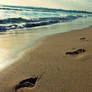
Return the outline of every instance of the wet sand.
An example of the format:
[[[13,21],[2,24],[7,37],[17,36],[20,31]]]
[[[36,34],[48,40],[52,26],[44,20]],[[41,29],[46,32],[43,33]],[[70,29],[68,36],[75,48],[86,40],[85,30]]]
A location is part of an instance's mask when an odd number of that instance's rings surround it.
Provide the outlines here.
[[[92,27],[91,27],[80,30],[78,30],[70,32],[54,35],[55,36],[48,37],[40,41],[39,41],[37,45],[31,49],[29,49],[23,53],[23,54],[20,59],[16,61],[16,62],[6,69],[1,72],[0,75],[0,92],[15,92],[14,87],[21,81],[28,78],[32,78],[37,76],[41,78],[40,79],[36,81],[36,83],[34,87],[27,87],[16,90],[16,92],[91,92],[92,90]],[[85,52],[75,54],[65,54],[68,52],[73,52],[78,50],[79,49],[85,49]]]

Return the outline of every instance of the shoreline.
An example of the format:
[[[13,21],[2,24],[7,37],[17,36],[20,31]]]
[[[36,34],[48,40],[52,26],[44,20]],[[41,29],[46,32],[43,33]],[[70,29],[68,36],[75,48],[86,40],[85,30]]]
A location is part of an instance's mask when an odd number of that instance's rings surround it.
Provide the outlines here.
[[[72,22],[71,22],[56,24],[51,25],[37,28],[33,28],[32,30],[27,30],[23,31],[25,30],[17,31],[12,33],[11,31],[10,34],[6,33],[8,35],[1,35],[1,37],[0,44],[1,42],[0,50],[3,54],[0,55],[0,61],[2,62],[0,62],[2,65],[1,64],[0,69],[1,71],[12,64],[16,59],[20,58],[21,55],[23,51],[24,51],[30,48],[31,47],[35,46],[38,41],[47,37],[52,36],[56,34],[69,32],[73,30],[77,30],[81,29],[86,28],[92,24],[90,16],[89,18],[83,19],[79,19]]]
[[[50,91],[56,92],[60,91],[65,92],[86,92],[86,89],[88,92],[92,91],[91,84],[92,86],[92,79],[91,81],[92,73],[91,63],[90,61],[92,60],[91,57],[91,48],[92,46],[91,41],[92,39],[91,34],[92,26],[90,27],[79,30],[69,32],[61,33],[50,36],[47,37],[39,41],[38,42],[33,48],[25,50],[20,58],[13,64],[6,69],[1,72],[0,81],[0,91],[5,92],[14,92],[14,86],[18,83],[24,79],[29,78],[35,76],[39,76],[43,73],[44,73],[41,79],[39,80],[34,88],[24,88],[17,91],[19,92],[31,92],[29,91],[36,92],[46,92],[44,91],[52,92]],[[71,55],[66,55],[65,53],[68,51],[77,50],[75,49],[80,49],[82,48],[86,49],[86,52],[78,55],[73,56]],[[86,39],[82,40],[81,40],[79,39],[83,37]],[[90,88],[89,86],[90,84]]]
[[[32,29],[23,30],[19,31],[21,30],[12,31],[9,33],[4,33],[7,35],[1,35],[1,39],[0,41],[1,45],[0,50],[1,48],[0,52],[1,51],[5,54],[0,55],[0,61],[4,61],[5,62],[0,62],[1,63],[3,64],[0,67],[0,71],[4,70],[6,68],[12,64],[12,63],[16,63],[14,61],[18,60],[20,57],[23,51],[24,53],[26,50],[31,48],[36,45],[36,42],[37,44],[39,40],[46,38],[50,36],[56,35],[56,34],[68,32],[72,31],[76,29],[77,30],[85,28],[89,27],[87,26],[90,25],[89,19],[88,18],[87,25],[84,24],[84,22],[81,26],[77,26],[81,23],[77,21],[81,21],[79,20],[74,21],[74,23],[70,22],[72,23],[66,23],[54,24],[52,25],[34,28],[31,30]],[[3,49],[7,49],[7,51],[5,50]],[[72,25],[71,27],[69,26]],[[76,24],[76,28],[75,26]],[[7,40],[6,38],[7,36]],[[31,40],[31,44],[30,42]]]
[[[33,51],[40,46],[43,42],[43,40],[47,39],[54,36],[62,35],[67,33],[67,34],[72,32],[84,30],[89,28],[92,27],[92,26],[91,26],[81,29],[77,29],[73,30],[66,32],[68,31],[65,32],[53,34],[45,36],[46,37],[39,38],[37,42],[32,46],[25,49],[21,52],[17,55],[19,56],[15,56],[17,57],[11,60],[12,64],[11,62],[10,65],[5,68],[5,70],[13,64],[18,63],[15,61],[17,61],[21,58],[22,58],[23,55],[30,50],[32,52]],[[3,68],[2,70],[0,72],[2,72]],[[29,28],[29,30],[30,30],[30,29]]]

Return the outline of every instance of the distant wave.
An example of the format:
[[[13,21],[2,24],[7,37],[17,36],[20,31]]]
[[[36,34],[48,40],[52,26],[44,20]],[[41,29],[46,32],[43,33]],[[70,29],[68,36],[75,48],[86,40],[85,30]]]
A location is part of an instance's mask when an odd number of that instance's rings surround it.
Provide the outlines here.
[[[54,12],[56,11],[59,12],[57,11],[61,12],[59,11],[63,12],[61,11],[66,12],[70,12],[79,13],[83,13],[92,14],[92,12],[88,11],[76,10],[72,10],[58,9],[48,8],[44,8],[40,7],[42,8],[38,7],[34,7],[20,6],[12,6],[6,5],[2,5],[2,7],[0,7],[0,9],[7,10],[13,10],[22,11],[26,10],[27,11],[32,10],[36,11],[34,10],[38,11],[36,10],[40,11],[49,12]]]

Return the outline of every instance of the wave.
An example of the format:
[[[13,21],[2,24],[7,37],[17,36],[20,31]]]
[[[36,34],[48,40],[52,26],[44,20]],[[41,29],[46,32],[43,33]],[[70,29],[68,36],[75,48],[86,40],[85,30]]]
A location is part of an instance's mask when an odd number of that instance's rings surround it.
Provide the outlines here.
[[[27,19],[21,18],[7,18],[9,19],[4,19],[0,20],[0,24],[13,23],[18,23],[27,22],[31,22]]]
[[[5,15],[3,18],[1,15],[2,19],[0,19],[0,32],[2,32],[13,29],[29,28],[35,27],[38,26],[50,25],[52,24],[65,22],[69,22],[79,18],[86,17],[92,17],[92,14],[89,14],[92,12],[80,11],[67,10],[57,9],[42,8],[30,7],[14,6],[4,6],[0,7],[0,9],[6,10],[4,11],[0,11],[3,15]],[[7,10],[15,10],[13,11],[5,11]],[[27,11],[26,13],[26,10],[30,10],[32,11]],[[17,15],[16,17],[16,13],[19,13]],[[17,11],[17,10],[21,10],[18,12]],[[7,13],[9,13],[8,17],[7,14]],[[19,12],[22,11],[24,12]]]
[[[12,18],[4,19],[0,20],[0,24],[4,24],[13,23],[23,23],[32,22],[36,22],[49,21],[59,21],[57,22],[63,21],[67,21],[76,19],[80,17],[84,17],[80,15],[75,16],[71,15],[73,16],[68,15],[70,16],[62,17],[52,17],[40,18],[26,19],[18,17],[20,18]]]
[[[70,12],[77,13],[83,13],[92,14],[92,12],[91,11],[77,10],[70,10],[60,9],[46,8],[38,7],[34,7],[20,6],[14,6],[4,5],[0,5],[1,6],[3,7],[0,7],[0,9],[7,10],[11,10],[22,11],[26,10],[27,11],[34,10],[32,11],[36,11],[40,12],[38,11],[43,12],[69,12],[72,13]]]
[[[57,23],[66,22],[68,22],[74,20],[78,18],[82,17],[84,16],[76,15],[78,16],[73,16],[59,17],[53,17],[39,18],[28,19],[30,20],[22,18],[10,18],[2,20],[0,20],[0,26],[1,24],[0,28],[0,32],[4,32],[8,30],[15,29],[28,28],[30,28],[40,26],[49,25]]]

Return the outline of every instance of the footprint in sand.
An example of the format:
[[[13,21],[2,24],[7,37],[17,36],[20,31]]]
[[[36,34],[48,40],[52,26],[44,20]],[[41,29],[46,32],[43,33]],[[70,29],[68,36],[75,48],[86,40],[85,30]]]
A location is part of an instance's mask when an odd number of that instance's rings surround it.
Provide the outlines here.
[[[76,55],[86,52],[86,50],[84,49],[79,49],[71,51],[64,53],[67,55]]]
[[[88,41],[85,37],[81,37],[80,40],[83,41]]]
[[[27,87],[31,87],[30,88],[34,87],[38,79],[38,75],[37,77],[31,78],[26,79],[19,82],[15,87],[15,92],[19,89]]]
[[[35,86],[37,82],[37,81],[41,79],[45,72],[44,71],[41,75],[40,74],[38,78],[38,76],[25,79],[21,81],[14,87],[15,91],[15,92],[20,89],[23,88],[31,88],[35,87]]]
[[[80,40],[85,40],[86,38],[85,37],[81,37]]]

